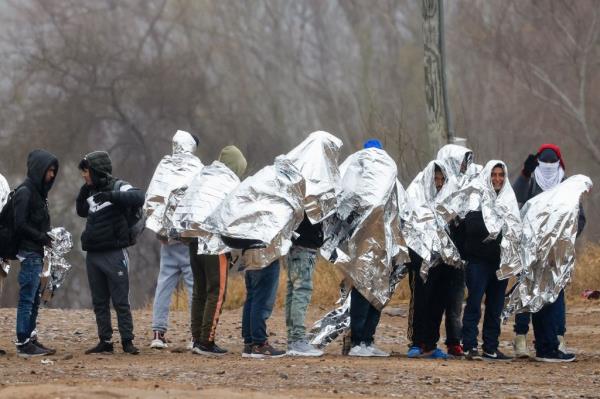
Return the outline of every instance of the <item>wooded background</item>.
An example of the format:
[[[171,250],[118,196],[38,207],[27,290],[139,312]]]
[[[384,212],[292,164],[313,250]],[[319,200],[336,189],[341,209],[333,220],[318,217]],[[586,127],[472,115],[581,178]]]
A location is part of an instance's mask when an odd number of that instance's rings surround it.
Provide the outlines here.
[[[178,128],[200,136],[199,157],[208,165],[224,145],[235,144],[246,154],[251,174],[272,161],[276,155],[287,152],[313,130],[326,130],[344,140],[344,156],[360,148],[363,139],[378,137],[398,164],[401,180],[405,186],[435,154],[439,145],[427,136],[424,85],[423,17],[420,2],[405,0],[300,0],[210,1],[190,0],[6,0],[0,6],[0,171],[13,187],[25,177],[27,152],[44,147],[58,156],[61,163],[59,177],[49,197],[53,225],[66,227],[75,237],[75,249],[71,255],[74,270],[51,304],[58,307],[90,307],[88,284],[79,237],[85,221],[75,214],[74,201],[82,182],[76,165],[85,153],[100,149],[110,151],[116,176],[145,189],[159,159],[170,151],[170,139]],[[513,178],[521,168],[523,160],[543,142],[555,142],[562,147],[568,174],[583,173],[595,179],[600,169],[600,96],[599,9],[595,0],[562,1],[510,0],[454,0],[445,2],[448,96],[456,136],[467,138],[479,164],[493,158],[505,160]],[[152,299],[158,271],[158,242],[147,232],[141,242],[131,249],[131,300],[134,307],[147,305]],[[600,236],[598,190],[594,190],[585,204],[589,223],[583,238],[594,241]],[[0,306],[16,305],[16,264],[0,295]]]

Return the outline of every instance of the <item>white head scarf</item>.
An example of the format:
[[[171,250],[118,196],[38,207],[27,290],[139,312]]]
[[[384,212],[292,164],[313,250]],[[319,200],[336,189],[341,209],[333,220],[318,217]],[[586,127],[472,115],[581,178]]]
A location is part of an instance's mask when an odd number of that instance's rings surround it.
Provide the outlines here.
[[[561,166],[559,161],[551,163],[549,163],[538,161],[538,165],[535,170],[534,174],[536,182],[540,187],[544,191],[551,189],[560,184],[564,177],[564,171]]]

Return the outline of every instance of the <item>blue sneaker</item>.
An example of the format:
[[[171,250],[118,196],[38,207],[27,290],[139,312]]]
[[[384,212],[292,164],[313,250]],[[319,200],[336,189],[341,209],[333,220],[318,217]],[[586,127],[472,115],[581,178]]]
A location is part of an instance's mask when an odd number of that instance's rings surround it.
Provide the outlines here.
[[[438,348],[436,348],[430,353],[423,357],[430,359],[437,359],[444,360],[448,359],[448,355],[442,350]]]
[[[421,357],[422,353],[422,351],[420,347],[418,346],[413,346],[411,347],[410,347],[407,353],[407,357],[410,358],[416,358]]]

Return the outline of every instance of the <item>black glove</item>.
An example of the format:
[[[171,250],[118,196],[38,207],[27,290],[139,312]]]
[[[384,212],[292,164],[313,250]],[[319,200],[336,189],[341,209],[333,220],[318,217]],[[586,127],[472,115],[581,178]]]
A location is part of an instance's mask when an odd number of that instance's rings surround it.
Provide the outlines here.
[[[94,195],[93,199],[95,203],[100,204],[106,202],[111,202],[112,200],[112,192],[110,191],[103,191],[105,192],[100,192]]]
[[[538,161],[536,155],[530,154],[527,158],[524,163],[523,172],[522,170],[523,174],[524,175],[528,178],[532,176],[531,175],[534,171],[538,165]]]

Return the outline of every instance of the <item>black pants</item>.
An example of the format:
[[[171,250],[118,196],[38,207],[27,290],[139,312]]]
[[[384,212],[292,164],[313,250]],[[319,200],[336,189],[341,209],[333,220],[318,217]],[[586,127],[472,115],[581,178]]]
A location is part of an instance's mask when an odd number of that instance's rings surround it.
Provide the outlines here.
[[[359,291],[353,288],[351,292],[350,317],[351,340],[353,346],[360,345],[361,341],[368,345],[373,344],[375,332],[381,316],[381,312],[374,307]]]
[[[86,265],[93,306],[96,318],[99,339],[105,341],[111,341],[113,332],[111,323],[110,304],[111,299],[117,315],[118,327],[122,342],[133,340],[133,323],[129,301],[128,258],[124,249],[118,249],[104,252],[88,252],[86,258]]]
[[[562,290],[559,295],[556,301],[550,304],[546,304],[541,310],[536,313],[531,314],[532,322],[534,329],[536,356],[544,356],[558,350],[559,343],[557,335],[564,335],[565,331],[565,311],[564,290]]]
[[[220,315],[225,301],[227,284],[228,266],[228,261],[225,254],[217,255],[197,255],[197,243],[190,244],[190,260],[194,281],[191,311],[191,328],[194,341],[204,344],[204,345],[214,343],[216,331]]]
[[[440,336],[440,328],[442,318],[445,312],[446,345],[455,345],[460,343],[462,332],[461,314],[464,297],[464,273],[462,269],[443,264],[438,265],[430,269],[426,283],[420,276],[420,271],[422,259],[411,249],[410,254],[411,261],[408,265],[409,275],[409,284],[411,292],[407,335],[410,341],[410,346],[419,346],[425,351],[436,349]]]

